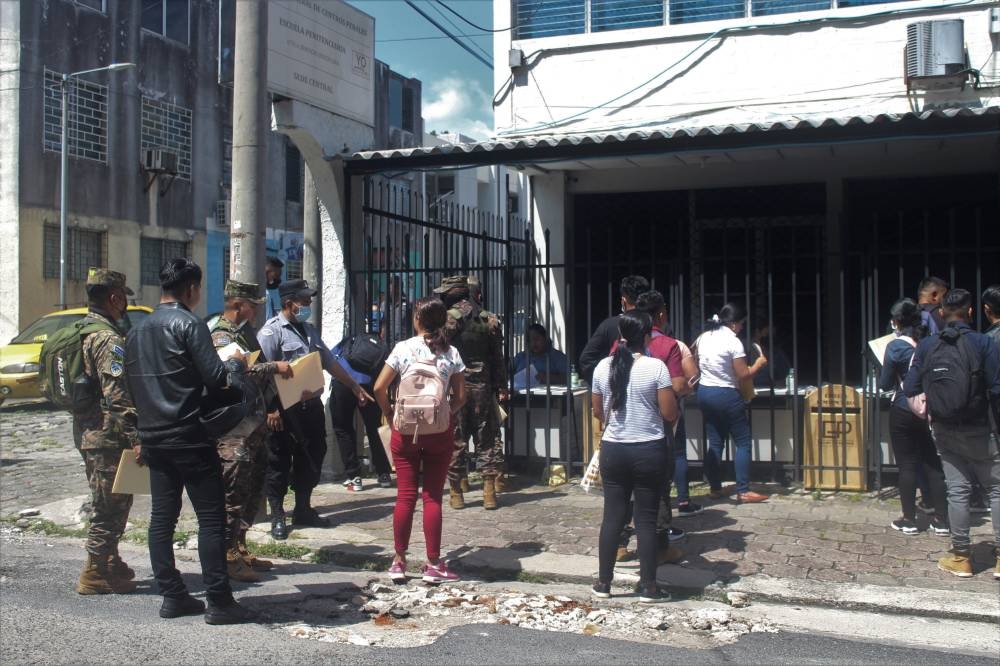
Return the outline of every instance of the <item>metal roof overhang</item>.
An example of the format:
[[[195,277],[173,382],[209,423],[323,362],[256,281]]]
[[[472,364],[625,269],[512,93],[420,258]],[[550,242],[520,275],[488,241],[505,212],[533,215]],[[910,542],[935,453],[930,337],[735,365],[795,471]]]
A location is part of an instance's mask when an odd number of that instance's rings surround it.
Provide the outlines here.
[[[469,144],[452,144],[428,147],[357,152],[343,162],[349,174],[360,175],[392,171],[413,171],[498,165],[515,166],[546,166],[558,170],[559,163],[606,158],[687,153],[703,153],[846,143],[918,140],[1000,136],[1000,105],[976,108],[942,109],[913,113],[804,120],[703,127],[672,127],[557,135],[553,134],[502,138]]]

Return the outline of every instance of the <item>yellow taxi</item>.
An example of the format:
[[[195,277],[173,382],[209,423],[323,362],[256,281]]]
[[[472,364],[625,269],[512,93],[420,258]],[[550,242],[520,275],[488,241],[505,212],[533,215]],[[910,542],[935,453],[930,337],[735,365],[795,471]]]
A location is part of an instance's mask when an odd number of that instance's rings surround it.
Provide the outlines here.
[[[41,397],[39,382],[39,359],[41,348],[47,337],[64,327],[74,323],[87,314],[87,308],[76,308],[53,312],[38,319],[22,331],[7,345],[0,348],[0,404],[7,398],[36,398]],[[153,311],[150,307],[130,305],[128,309],[128,316],[133,326]]]

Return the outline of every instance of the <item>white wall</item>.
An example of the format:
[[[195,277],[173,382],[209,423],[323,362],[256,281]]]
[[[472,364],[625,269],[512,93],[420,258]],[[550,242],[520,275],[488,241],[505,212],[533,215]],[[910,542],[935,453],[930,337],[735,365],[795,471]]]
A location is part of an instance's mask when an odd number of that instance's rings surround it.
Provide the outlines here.
[[[18,331],[21,325],[19,309],[20,270],[19,215],[20,95],[20,2],[0,2],[0,116],[5,119],[0,125],[0,256],[5,258],[0,264],[0,344],[6,344]]]
[[[495,34],[495,90],[503,90],[511,71],[506,62],[509,47],[520,48],[536,64],[514,84],[495,111],[495,129],[500,133],[567,133],[648,125],[706,126],[815,117],[839,117],[919,110],[943,103],[999,105],[998,88],[915,94],[908,100],[904,78],[904,50],[908,24],[919,20],[963,18],[966,46],[972,67],[983,66],[983,80],[995,85],[1000,79],[1000,61],[988,31],[989,8],[997,2],[972,0],[960,8],[953,2],[906,2],[847,9],[535,39],[511,41],[511,31]],[[511,0],[494,0],[494,25],[511,26]],[[843,18],[864,16],[858,20],[796,27],[792,23],[828,17]],[[714,31],[736,28],[745,29],[712,37]],[[582,112],[581,117],[566,123],[551,124]],[[875,18],[873,14],[894,11],[895,16]],[[769,23],[769,29],[745,28]]]

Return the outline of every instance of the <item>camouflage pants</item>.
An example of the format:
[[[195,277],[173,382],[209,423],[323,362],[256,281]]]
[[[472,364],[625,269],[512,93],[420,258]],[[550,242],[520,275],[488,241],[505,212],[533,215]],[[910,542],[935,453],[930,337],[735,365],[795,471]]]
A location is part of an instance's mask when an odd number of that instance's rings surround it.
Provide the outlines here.
[[[472,383],[466,383],[467,401],[458,415],[455,431],[455,447],[448,473],[449,482],[457,482],[468,475],[468,441],[471,436],[475,446],[477,468],[484,477],[494,477],[502,473],[504,461],[504,445],[500,437],[500,425],[495,390],[491,385]]]
[[[133,499],[131,494],[115,494],[112,490],[122,449],[118,448],[80,449],[92,495],[92,512],[86,545],[87,553],[97,557],[105,557],[117,551],[117,547],[126,526]]]
[[[224,438],[219,440],[217,448],[222,465],[226,515],[225,536],[227,548],[235,548],[239,537],[251,527],[262,502],[264,479],[267,467],[266,428],[263,426],[246,438]]]

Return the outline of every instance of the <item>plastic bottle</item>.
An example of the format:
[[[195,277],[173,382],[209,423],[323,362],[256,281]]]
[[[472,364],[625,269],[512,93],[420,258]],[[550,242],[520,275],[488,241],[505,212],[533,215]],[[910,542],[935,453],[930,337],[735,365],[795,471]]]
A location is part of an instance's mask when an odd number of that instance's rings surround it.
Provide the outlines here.
[[[790,368],[786,377],[786,393],[789,395],[795,395],[797,387],[796,386],[796,379],[795,372],[794,368]]]
[[[579,386],[579,378],[577,370],[575,365],[571,365],[570,372],[570,382],[571,388],[575,388]]]

